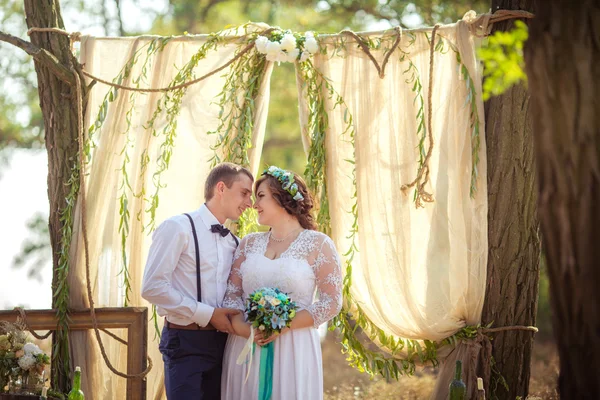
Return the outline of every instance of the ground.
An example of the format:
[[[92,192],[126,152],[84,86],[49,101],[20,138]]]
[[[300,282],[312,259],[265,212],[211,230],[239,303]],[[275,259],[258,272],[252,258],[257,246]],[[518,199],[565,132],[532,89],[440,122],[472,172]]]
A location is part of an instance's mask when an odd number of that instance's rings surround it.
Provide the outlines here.
[[[436,373],[435,369],[419,367],[413,377],[403,377],[397,382],[386,383],[384,379],[379,377],[370,380],[368,375],[359,372],[348,365],[340,349],[339,338],[335,332],[329,332],[323,344],[323,355],[325,400],[356,400],[360,399],[379,400],[393,399],[398,400],[415,400],[428,399],[435,385]],[[535,341],[533,353],[529,400],[555,400],[559,399],[556,389],[559,368],[558,355],[554,343],[549,340]],[[42,342],[36,341],[49,355],[51,343],[49,339]]]
[[[376,399],[413,400],[428,399],[435,385],[436,371],[430,368],[419,367],[414,377],[403,377],[397,382],[386,383],[384,379],[379,377],[370,380],[368,375],[362,374],[347,365],[345,357],[340,351],[340,345],[336,343],[338,339],[334,333],[329,334],[323,345],[324,382],[325,400]],[[538,399],[549,400],[560,399],[555,389],[558,375],[558,356],[554,343],[547,340],[534,343],[530,387],[530,400]]]

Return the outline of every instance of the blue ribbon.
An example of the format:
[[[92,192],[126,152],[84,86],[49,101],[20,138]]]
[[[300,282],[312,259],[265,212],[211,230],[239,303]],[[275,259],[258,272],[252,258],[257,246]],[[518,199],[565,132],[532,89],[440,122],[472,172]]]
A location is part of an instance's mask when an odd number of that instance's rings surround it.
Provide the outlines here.
[[[259,376],[259,391],[258,400],[270,400],[272,395],[273,387],[274,343],[271,342],[261,348],[261,352]]]

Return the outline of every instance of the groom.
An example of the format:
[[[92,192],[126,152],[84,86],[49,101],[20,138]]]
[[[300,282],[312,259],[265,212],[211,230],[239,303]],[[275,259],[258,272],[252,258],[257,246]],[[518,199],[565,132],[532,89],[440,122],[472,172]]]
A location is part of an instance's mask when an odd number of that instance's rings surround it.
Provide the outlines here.
[[[166,392],[168,400],[206,399],[220,399],[220,390],[222,359],[228,333],[234,333],[229,317],[240,312],[236,310],[221,308],[234,253],[239,240],[222,225],[228,219],[237,220],[244,210],[252,206],[251,200],[253,176],[246,168],[230,163],[222,163],[209,172],[205,185],[205,203],[196,211],[172,217],[163,222],[154,232],[142,284],[142,297],[157,307],[158,315],[166,317],[159,346],[163,356]]]

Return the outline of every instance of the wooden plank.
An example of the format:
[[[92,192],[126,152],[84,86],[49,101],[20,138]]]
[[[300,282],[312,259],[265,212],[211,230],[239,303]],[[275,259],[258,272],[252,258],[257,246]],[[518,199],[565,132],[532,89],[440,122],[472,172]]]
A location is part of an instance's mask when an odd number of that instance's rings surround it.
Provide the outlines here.
[[[96,317],[99,327],[105,329],[129,328],[137,317],[142,314],[147,317],[147,308],[143,307],[130,307],[126,308],[99,308],[95,309]],[[28,323],[32,330],[55,330],[57,324],[55,310],[26,310]],[[69,327],[72,330],[83,330],[92,329],[93,327],[89,310],[74,310],[69,313],[70,320]],[[15,322],[20,313],[12,310],[7,311],[0,311],[0,320],[11,322]]]
[[[147,309],[141,314],[137,314],[131,325],[128,329],[127,374],[136,374],[145,370],[147,366],[147,353],[148,321]],[[141,400],[146,399],[146,378],[129,378],[127,381],[127,399]]]

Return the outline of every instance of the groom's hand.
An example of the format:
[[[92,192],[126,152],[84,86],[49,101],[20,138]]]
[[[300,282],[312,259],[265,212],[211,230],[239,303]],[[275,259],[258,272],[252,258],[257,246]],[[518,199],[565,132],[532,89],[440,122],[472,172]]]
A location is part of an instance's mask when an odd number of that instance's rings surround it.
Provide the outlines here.
[[[225,308],[215,308],[212,316],[210,320],[210,324],[215,327],[218,331],[233,334],[235,333],[229,317],[240,313],[240,311],[235,309]]]

